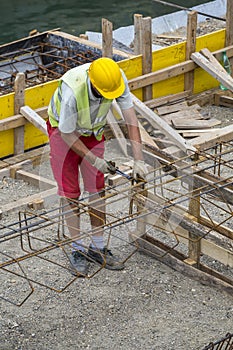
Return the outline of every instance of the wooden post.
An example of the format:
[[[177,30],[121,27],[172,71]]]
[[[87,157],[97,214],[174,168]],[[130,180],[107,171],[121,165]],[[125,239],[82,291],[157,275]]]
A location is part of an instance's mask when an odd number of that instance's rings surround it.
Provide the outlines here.
[[[233,14],[233,1],[231,0],[227,0],[226,18],[226,39],[225,46],[228,46],[233,45],[233,20],[232,22]]]
[[[201,242],[197,235],[193,233],[189,232],[189,247],[188,245],[189,251],[189,261],[193,262],[192,265],[197,265],[195,266],[199,267],[200,261],[201,246]],[[200,217],[200,195],[199,197],[200,191],[198,190],[194,190],[193,193],[193,197],[191,197],[189,204],[189,213],[194,216],[197,220],[197,222]]]
[[[192,11],[188,13],[187,29],[187,33],[186,54],[186,60],[190,60],[191,56],[191,54],[195,52],[196,50],[196,39],[197,19],[197,13],[196,11]],[[190,91],[190,93],[192,93],[194,85],[194,70],[191,71],[185,74],[184,83],[184,90],[186,91]]]
[[[142,15],[140,14],[135,14],[134,17],[134,54],[136,55],[140,55],[142,52],[142,43],[141,39],[142,35],[142,24],[141,26]]]
[[[141,36],[142,42],[142,74],[144,74],[151,73],[152,69],[152,32],[151,21],[151,17],[146,17],[141,19],[142,27],[142,38]],[[147,101],[152,99],[153,98],[152,89],[152,85],[150,85],[143,88],[143,101]]]
[[[110,22],[106,19],[102,18],[102,56],[112,58],[113,52],[112,35],[112,31],[113,27],[111,22]]]
[[[24,105],[25,91],[25,77],[24,73],[18,73],[15,80],[14,87],[15,94],[14,103],[14,111],[15,115],[20,113],[20,108]],[[21,126],[14,129],[14,155],[16,155],[24,153],[24,126]]]

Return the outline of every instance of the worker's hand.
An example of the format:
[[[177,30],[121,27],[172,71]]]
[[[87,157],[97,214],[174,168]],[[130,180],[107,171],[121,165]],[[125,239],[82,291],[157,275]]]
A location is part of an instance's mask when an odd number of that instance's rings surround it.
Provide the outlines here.
[[[116,172],[116,168],[114,163],[110,161],[107,161],[104,159],[97,157],[94,162],[93,165],[95,167],[100,171],[105,174],[109,173],[111,174],[115,174]]]
[[[146,177],[148,173],[148,171],[146,163],[142,160],[136,160],[134,161],[133,170],[133,177],[136,179],[141,179],[145,181],[146,181]]]

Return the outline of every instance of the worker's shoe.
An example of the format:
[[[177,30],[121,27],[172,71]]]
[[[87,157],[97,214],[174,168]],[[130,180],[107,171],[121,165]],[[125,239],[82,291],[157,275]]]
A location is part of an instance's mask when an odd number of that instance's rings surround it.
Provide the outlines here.
[[[85,253],[78,250],[77,251],[73,251],[70,257],[70,263],[71,273],[76,276],[84,277],[87,276],[88,272],[89,264],[86,256]]]
[[[120,270],[124,269],[124,264],[116,257],[112,254],[111,250],[110,250],[105,247],[102,249],[97,249],[90,246],[89,245],[88,254],[87,252],[88,257],[91,262],[96,262],[104,267],[104,268],[112,270]]]

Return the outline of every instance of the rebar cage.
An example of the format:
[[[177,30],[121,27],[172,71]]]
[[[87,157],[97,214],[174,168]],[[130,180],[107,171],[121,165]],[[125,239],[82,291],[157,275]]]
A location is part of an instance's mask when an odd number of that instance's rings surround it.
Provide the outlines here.
[[[105,233],[106,244],[119,255],[121,262],[125,262],[139,250],[169,265],[183,266],[179,269],[184,273],[190,266],[192,277],[201,273],[205,274],[204,279],[211,278],[212,285],[220,286],[232,294],[233,288],[233,277],[232,273],[233,259],[233,233],[232,229],[233,217],[233,189],[232,182],[233,142],[227,142],[194,154],[184,156],[171,161],[153,154],[146,154],[149,171],[146,185],[140,182],[130,181],[118,175],[111,175],[107,178],[105,191],[97,199],[86,193],[77,201],[73,200],[71,209],[70,203],[63,200],[40,210],[21,210],[17,219],[10,223],[3,218],[0,224],[0,253],[1,285],[5,284],[0,297],[17,305],[22,305],[38,285],[60,293],[70,286],[81,275],[77,272],[75,277],[72,273],[69,260],[72,243],[77,237],[82,237],[86,251],[96,231],[90,224],[90,216],[95,215],[99,218],[103,217],[103,211],[106,212],[106,221],[101,225]],[[74,206],[81,223],[80,229],[75,228],[78,236],[71,238],[66,218],[74,216]],[[105,267],[105,262],[101,265],[93,263],[89,275],[85,278],[91,278]],[[123,166],[124,171],[131,172],[130,163]],[[107,208],[103,210],[103,198]]]
[[[30,87],[53,80],[60,78],[67,70],[85,63],[89,63],[102,56],[101,50],[93,46],[85,44],[82,41],[74,40],[64,37],[57,32],[46,32],[14,42],[10,44],[0,46],[0,95],[4,95],[14,91],[14,83],[17,73],[23,72],[25,75],[25,79],[26,87]],[[124,57],[114,54],[113,59],[117,61],[121,60]]]
[[[220,340],[213,343],[213,341],[202,350],[232,350],[233,348],[233,334],[229,333],[227,333],[225,337]]]

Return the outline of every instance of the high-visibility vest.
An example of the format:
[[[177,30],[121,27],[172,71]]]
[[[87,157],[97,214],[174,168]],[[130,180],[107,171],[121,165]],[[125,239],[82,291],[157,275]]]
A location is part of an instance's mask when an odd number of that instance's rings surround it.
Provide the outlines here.
[[[72,90],[76,99],[78,116],[77,121],[77,130],[81,135],[88,136],[94,133],[97,140],[101,140],[106,120],[106,116],[111,106],[112,100],[103,98],[100,104],[97,115],[94,121],[91,121],[88,90],[87,80],[88,76],[87,71],[90,65],[90,63],[74,68],[65,73],[59,81],[58,86],[50,102],[48,109],[48,113],[50,122],[52,127],[58,127],[61,105],[62,94],[61,91],[61,85],[64,81]]]

